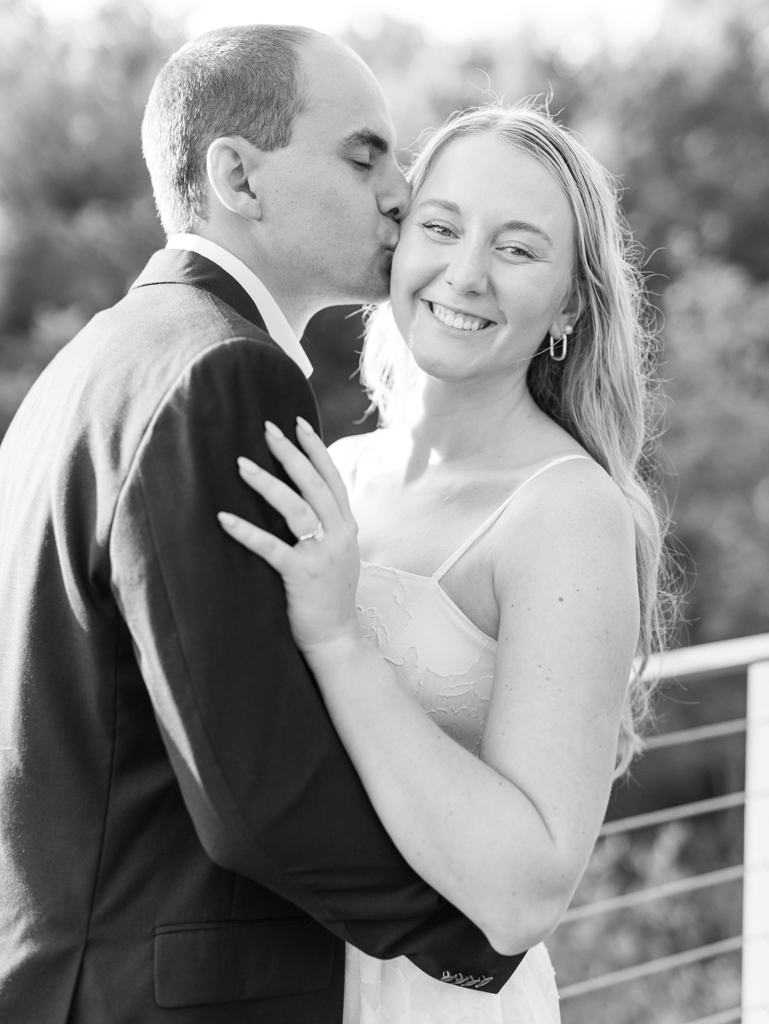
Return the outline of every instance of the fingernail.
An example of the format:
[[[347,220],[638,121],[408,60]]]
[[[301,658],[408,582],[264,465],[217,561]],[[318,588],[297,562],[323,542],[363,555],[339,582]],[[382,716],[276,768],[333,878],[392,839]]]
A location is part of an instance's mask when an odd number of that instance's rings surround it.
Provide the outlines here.
[[[262,472],[261,468],[251,460],[245,457],[238,457],[237,462],[240,469],[245,473],[249,475],[255,476]]]
[[[297,416],[296,421],[298,428],[311,435],[315,434],[313,427],[303,418],[301,416]]]
[[[276,440],[284,438],[284,434],[275,424],[270,421],[265,421],[265,429],[267,434]]]
[[[218,512],[217,516],[222,526],[226,528],[233,529],[238,526],[239,520],[235,515],[227,512]]]

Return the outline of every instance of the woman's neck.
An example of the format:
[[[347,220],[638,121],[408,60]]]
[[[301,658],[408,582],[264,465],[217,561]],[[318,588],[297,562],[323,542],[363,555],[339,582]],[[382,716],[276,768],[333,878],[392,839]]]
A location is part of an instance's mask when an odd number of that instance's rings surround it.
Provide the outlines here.
[[[543,416],[528,392],[525,379],[473,382],[446,382],[426,378],[411,422],[412,464],[425,466],[438,464],[460,468],[467,461],[475,471],[512,466],[528,459],[524,454],[531,451],[532,431],[541,426]]]

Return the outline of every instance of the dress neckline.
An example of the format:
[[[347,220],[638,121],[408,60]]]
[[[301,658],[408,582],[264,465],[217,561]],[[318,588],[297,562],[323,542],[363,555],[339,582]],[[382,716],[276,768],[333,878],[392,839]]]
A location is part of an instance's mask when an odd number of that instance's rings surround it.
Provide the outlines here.
[[[361,565],[399,576],[403,576],[422,581],[432,586],[441,595],[441,599],[448,604],[463,621],[468,626],[486,642],[493,645],[495,650],[498,641],[480,628],[451,597],[441,585],[440,580],[434,576],[427,576],[385,565],[368,561],[361,559]]]

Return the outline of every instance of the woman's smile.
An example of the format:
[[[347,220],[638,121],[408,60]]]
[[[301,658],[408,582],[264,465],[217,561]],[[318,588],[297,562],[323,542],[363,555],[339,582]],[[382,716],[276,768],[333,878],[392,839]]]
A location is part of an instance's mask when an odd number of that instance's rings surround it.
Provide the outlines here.
[[[496,324],[493,320],[479,316],[474,313],[426,299],[420,300],[427,308],[432,316],[445,326],[457,331],[482,331]]]

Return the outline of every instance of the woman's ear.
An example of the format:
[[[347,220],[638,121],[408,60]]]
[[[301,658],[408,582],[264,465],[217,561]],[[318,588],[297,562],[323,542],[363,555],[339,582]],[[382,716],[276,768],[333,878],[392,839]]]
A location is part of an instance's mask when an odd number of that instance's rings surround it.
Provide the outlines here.
[[[262,219],[262,206],[258,188],[259,149],[239,137],[223,137],[215,140],[209,147],[207,154],[206,170],[210,186],[220,203],[229,211],[252,221]]]
[[[583,306],[580,286],[575,279],[571,284],[569,292],[561,308],[551,327],[550,333],[553,337],[558,338],[571,333],[582,311]]]

